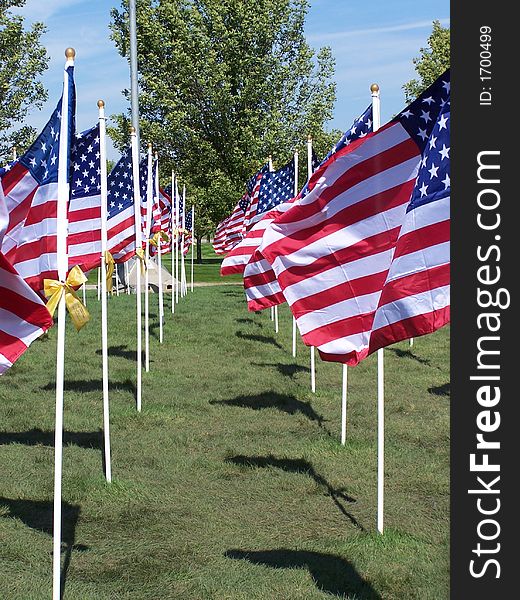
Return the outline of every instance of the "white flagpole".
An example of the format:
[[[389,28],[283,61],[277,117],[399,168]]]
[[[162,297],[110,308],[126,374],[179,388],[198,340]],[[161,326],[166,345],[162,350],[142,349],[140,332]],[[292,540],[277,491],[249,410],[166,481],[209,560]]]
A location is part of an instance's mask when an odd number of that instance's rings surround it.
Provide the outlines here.
[[[128,261],[125,261],[124,264],[125,277],[126,285],[126,289],[127,295],[130,295],[129,273],[128,265]]]
[[[171,308],[172,316],[175,312],[175,284],[174,261],[175,228],[175,176],[172,170],[171,177],[171,188],[172,192],[171,199],[171,236]]]
[[[298,193],[298,179],[299,157],[298,150],[295,150],[294,155],[295,172],[294,187],[294,197],[296,197]],[[297,327],[296,320],[293,314],[292,321],[292,356],[296,358]]]
[[[84,282],[82,286],[82,289],[83,303],[86,307],[87,304],[86,295],[86,282]]]
[[[191,230],[191,241],[192,239],[191,248],[191,292],[193,292],[194,286],[194,253],[195,233],[194,226],[195,212],[194,205],[192,205],[192,217],[191,221],[192,225]]]
[[[276,305],[271,307],[270,312],[271,316],[271,320],[274,321],[275,328],[275,332],[278,333],[278,308]],[[274,168],[273,167],[272,155],[269,155],[268,160],[268,166],[269,172],[273,172]]]
[[[382,535],[384,528],[384,445],[384,352],[382,348],[377,351],[378,376],[377,377],[377,407],[378,423],[377,438],[378,442],[377,465],[377,529]],[[373,116],[373,131],[375,132],[379,129],[381,121],[380,116],[380,103],[379,86],[372,83],[371,88]]]
[[[413,338],[409,338],[409,346],[412,347],[414,343],[414,338],[412,337]]]
[[[101,278],[101,301],[102,317],[101,321],[102,337],[102,353],[103,397],[104,443],[105,472],[106,480],[111,483],[111,460],[110,437],[109,404],[108,344],[107,335],[107,280],[105,275]],[[100,190],[101,200],[101,266],[103,275],[106,273],[107,229],[107,173],[106,150],[106,122],[104,101],[98,100],[99,118],[100,148],[100,180],[101,186]]]
[[[314,394],[316,390],[315,373],[315,347],[311,345],[310,350],[310,357],[311,379],[311,390]],[[309,134],[307,141],[307,158],[308,174],[308,178],[312,177],[311,176],[313,171],[312,166],[312,138]]]
[[[153,193],[152,184],[152,144],[148,143],[147,170],[147,187],[146,208],[145,231],[146,240],[145,241],[145,263],[148,268],[149,262],[149,250],[150,246],[149,242],[152,205],[152,197]],[[150,368],[149,319],[149,269],[146,267],[145,274],[145,371],[149,372]]]
[[[163,341],[163,317],[164,313],[163,300],[162,273],[161,240],[159,235],[157,247],[158,265],[158,283],[159,289],[158,293],[159,307],[159,340],[162,345]],[[155,185],[155,192],[156,202],[159,203],[159,179],[158,156],[157,151],[155,154],[156,162]]]
[[[274,314],[275,332],[277,333],[279,332],[279,328],[278,311],[278,305],[275,305],[274,308]]]
[[[176,177],[175,186],[175,221],[176,225],[175,244],[175,302],[178,303],[179,299],[179,245],[179,236],[178,232],[179,226],[179,201],[178,182]]]
[[[120,293],[119,286],[120,286],[120,282],[119,278],[117,265],[114,265],[115,280],[116,286],[116,294],[119,298]]]
[[[182,225],[182,230],[183,232],[181,236],[180,246],[181,262],[181,270],[182,268],[181,277],[181,296],[184,297],[187,292],[186,274],[185,267],[184,244],[185,215],[186,213],[186,187],[183,183],[183,202]]]
[[[65,294],[62,293],[58,306],[56,381],[55,451],[54,479],[53,518],[53,600],[61,600],[61,532],[62,510],[62,471],[63,439],[64,377],[65,341],[65,319],[66,315]],[[57,201],[57,263],[58,277],[61,282],[65,282],[68,270],[67,239],[68,225],[67,210],[69,195],[68,170],[67,162],[69,143],[69,81],[68,68],[74,66],[75,50],[67,47],[65,54],[67,60],[65,64],[61,114],[58,168]]]
[[[135,224],[136,250],[142,251],[141,197],[140,191],[139,166],[139,152],[135,127],[131,126],[131,134],[132,168]],[[140,260],[138,259],[135,264],[136,272],[136,307],[137,329],[137,373],[136,396],[136,403],[137,411],[141,412],[142,386],[142,293],[141,270]]]
[[[100,300],[101,296],[101,270],[99,267],[97,270],[97,297],[98,301]]]
[[[345,446],[346,440],[347,418],[347,392],[348,372],[348,368],[346,364],[342,364],[342,396],[341,431],[341,444]]]

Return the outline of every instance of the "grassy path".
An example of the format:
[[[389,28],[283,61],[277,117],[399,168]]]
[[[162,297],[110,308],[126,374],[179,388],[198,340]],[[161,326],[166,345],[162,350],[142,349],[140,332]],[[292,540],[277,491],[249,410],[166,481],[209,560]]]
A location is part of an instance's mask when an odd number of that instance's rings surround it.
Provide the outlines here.
[[[404,343],[385,351],[387,382],[386,535],[375,534],[376,466],[376,360],[370,358],[349,372],[349,418],[347,446],[339,445],[341,366],[317,362],[317,394],[309,393],[308,350],[300,342],[296,361],[291,356],[291,316],[286,306],[280,307],[280,333],[276,336],[268,313],[247,314],[242,291],[234,286],[198,288],[178,305],[174,320],[166,309],[165,344],[159,348],[157,317],[153,317],[151,372],[143,375],[143,413],[137,415],[134,405],[135,359],[135,298],[124,295],[109,301],[110,327],[111,414],[114,483],[109,486],[103,480],[100,426],[102,422],[99,305],[90,291],[88,306],[93,319],[81,333],[67,330],[64,474],[64,542],[65,600],[314,600],[330,598],[357,600],[441,600],[448,597],[449,539],[449,328],[417,340],[412,350]],[[37,341],[0,382],[0,598],[7,600],[37,600],[50,598],[54,401],[55,327],[46,339]]]

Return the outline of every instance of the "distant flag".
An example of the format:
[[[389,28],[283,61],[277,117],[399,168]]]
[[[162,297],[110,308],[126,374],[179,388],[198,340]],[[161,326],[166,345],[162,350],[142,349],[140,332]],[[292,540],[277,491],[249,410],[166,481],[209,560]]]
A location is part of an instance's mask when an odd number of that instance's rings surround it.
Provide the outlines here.
[[[43,301],[18,274],[0,251],[0,375],[4,373],[25,351],[34,340],[41,335],[53,324],[53,320]],[[2,187],[0,185],[0,245],[1,247],[8,225],[9,217]]]
[[[250,213],[249,219],[252,226],[259,221],[271,210],[277,206],[288,202],[294,195],[295,162],[293,157],[284,167],[276,171],[263,173],[261,178],[255,186],[259,186],[257,208],[254,214]],[[249,231],[245,237],[225,258],[221,266],[221,275],[228,275],[236,273],[243,273],[246,265],[257,247],[266,227],[261,226]]]
[[[2,243],[1,250],[7,260],[34,290],[42,291],[44,278],[57,279],[57,198],[61,111],[62,102],[61,98],[43,130],[28,150],[4,172],[0,179],[9,215],[9,220]],[[69,158],[71,136],[73,135],[75,118],[75,92],[73,75],[74,67],[70,65],[66,70],[68,78],[68,119],[67,162]]]
[[[121,263],[125,262],[135,255],[136,245],[133,188],[132,157],[130,147],[123,154],[108,176],[107,181],[107,247],[116,262]]]
[[[246,212],[250,202],[249,195],[245,193],[235,207],[231,215],[219,223],[216,230],[213,243],[214,251],[218,254],[226,254],[242,240],[242,229]]]
[[[171,197],[161,188],[159,188],[159,204],[158,202],[160,217],[159,216],[160,227],[160,231],[164,232],[169,237],[169,242],[161,241],[161,253],[164,254],[171,251],[172,247],[172,233],[171,228],[172,204]]]
[[[273,267],[282,291],[290,306],[306,345],[318,347],[322,358],[354,365],[378,348],[398,340],[431,332],[449,321],[449,96],[450,84],[448,71],[406,109],[377,131],[339,150],[313,174],[306,197],[295,202],[293,207],[266,230],[260,251]]]
[[[73,144],[71,154],[71,177],[70,198],[68,216],[69,223],[68,246],[69,269],[78,264],[83,271],[88,271],[101,265],[101,181],[99,124],[90,129],[76,135]]]
[[[254,311],[272,307],[286,301],[282,292],[274,271],[269,263],[256,248],[244,270],[244,284],[249,310]],[[364,137],[373,131],[372,108],[372,103],[343,135],[331,151],[320,163],[312,149],[312,171],[327,161],[335,153],[356,140]],[[290,206],[279,205],[268,218],[261,221],[264,230],[280,215],[284,213]],[[303,197],[309,192],[308,180],[297,197]],[[260,226],[256,233],[260,233]]]
[[[190,211],[186,212],[185,219],[184,227],[183,246],[182,251],[184,255],[188,255],[187,254],[193,241],[193,233],[192,212]]]

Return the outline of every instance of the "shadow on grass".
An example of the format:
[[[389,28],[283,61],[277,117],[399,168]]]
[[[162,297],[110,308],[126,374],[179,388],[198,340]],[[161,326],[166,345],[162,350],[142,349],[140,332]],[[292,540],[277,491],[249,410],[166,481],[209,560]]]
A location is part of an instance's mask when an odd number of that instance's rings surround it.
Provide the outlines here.
[[[0,432],[0,445],[19,444],[30,446],[40,445],[54,447],[54,431],[43,431],[39,429],[33,429],[28,431],[16,432]],[[75,432],[63,431],[63,446],[74,445],[82,448],[91,449],[101,449],[103,446],[102,433],[101,430],[95,432]]]
[[[64,391],[88,392],[102,391],[103,387],[103,383],[101,379],[99,380],[79,380],[73,381],[69,380],[65,380],[64,385]],[[109,389],[113,391],[118,390],[129,391],[134,397],[136,394],[136,385],[129,379],[122,382],[112,381],[109,382]],[[39,389],[47,391],[55,389],[55,383],[51,382]]]
[[[45,501],[12,499],[0,497],[0,518],[7,518],[18,519],[31,528],[53,536],[53,502]],[[64,557],[61,574],[61,595],[63,599],[67,574],[70,564],[73,551],[83,551],[88,550],[88,546],[75,544],[75,532],[80,512],[80,507],[62,501],[62,527],[61,538]],[[8,514],[3,514],[6,508]]]
[[[431,394],[444,397],[450,397],[450,384],[449,382],[438,386],[433,386],[429,388],[428,387],[428,392]]]
[[[351,503],[355,503],[356,499],[346,493],[344,488],[335,488],[320,474],[315,469],[311,463],[303,459],[298,459],[278,458],[272,455],[264,456],[251,456],[237,455],[226,458],[225,461],[242,467],[261,468],[276,468],[289,473],[296,473],[305,475],[311,477],[317,485],[323,489],[326,495],[330,496],[336,506],[344,516],[348,518],[353,525],[364,532],[363,526],[357,521],[355,517],[346,510],[341,501]]]
[[[404,350],[397,348],[388,348],[388,350],[394,353],[397,357],[402,358],[409,358],[416,361],[421,364],[428,366],[431,366],[431,360],[421,358],[416,355],[410,350]]]
[[[242,324],[252,324],[257,326],[258,327],[262,328],[263,326],[263,324],[256,321],[250,318],[239,318],[235,319],[236,322]]]
[[[118,346],[112,346],[108,347],[108,357],[118,357],[126,359],[136,363],[137,355],[137,350],[129,350],[127,345],[120,345]],[[101,355],[103,350],[99,349],[95,351],[97,355]],[[144,362],[144,352],[142,352],[142,359]]]
[[[323,425],[324,417],[315,411],[309,402],[303,402],[292,396],[271,391],[260,395],[240,396],[226,400],[211,400],[209,404],[247,408],[254,410],[275,409],[288,414],[293,415],[300,413],[306,417],[311,421],[316,421],[321,428]]]
[[[370,583],[363,579],[353,566],[346,560],[336,555],[307,551],[282,548],[273,550],[255,551],[247,551],[236,549],[227,550],[224,554],[225,557],[238,560],[245,560],[253,564],[266,566],[278,569],[305,569],[309,571],[316,586],[320,591],[339,597],[355,595],[356,600],[382,600],[381,596],[374,590]]]
[[[240,331],[236,331],[236,336],[241,339],[252,341],[256,341],[261,343],[273,345],[279,349],[284,349],[271,335],[271,337],[259,335],[249,334],[245,334]]]
[[[304,372],[306,373],[310,373],[310,368],[295,364],[273,363],[250,363],[254,366],[274,367],[284,376],[292,378],[298,373]]]

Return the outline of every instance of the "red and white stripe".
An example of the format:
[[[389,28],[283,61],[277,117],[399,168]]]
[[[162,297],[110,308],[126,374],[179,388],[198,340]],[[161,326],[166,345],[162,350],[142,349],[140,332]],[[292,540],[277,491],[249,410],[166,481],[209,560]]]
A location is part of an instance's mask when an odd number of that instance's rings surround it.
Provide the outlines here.
[[[420,159],[420,150],[399,122],[391,122],[377,132],[354,142],[334,155],[311,176],[312,188],[308,195],[296,201],[290,212],[280,217],[266,230],[260,250],[273,267],[282,291],[295,317],[304,342],[308,345],[317,346],[323,359],[355,364],[371,352],[370,339],[375,315],[392,261],[399,234],[417,175]]]
[[[422,205],[407,213],[398,238],[391,266],[386,279],[375,315],[370,342],[370,352],[396,341],[431,333],[450,321],[450,196],[440,200]]]
[[[26,167],[17,161],[2,178],[2,184],[9,220],[1,247],[2,253],[20,276],[36,291],[43,291],[43,279],[48,278],[57,279],[56,233],[57,229],[57,183],[50,183],[40,186]]]
[[[246,266],[261,243],[264,233],[269,225],[277,218],[288,210],[293,205],[293,201],[278,205],[271,210],[260,215],[261,217],[247,233],[243,239],[231,250],[222,263],[220,272],[222,276],[244,273]]]
[[[258,203],[261,183],[264,173],[260,172],[257,177],[252,193],[250,201],[244,217],[242,231],[242,235],[245,236],[246,232],[250,230],[256,222],[262,218],[262,214],[259,215],[257,211],[258,209]]]
[[[84,272],[100,266],[101,262],[101,195],[82,197],[72,196],[69,203],[68,220],[68,247],[69,269],[78,264]]]
[[[243,228],[245,217],[245,213],[238,202],[230,216],[220,222],[217,227],[213,243],[214,252],[220,255],[225,254],[233,249],[236,245],[240,243],[243,237]]]
[[[27,284],[8,261],[2,253],[0,253],[0,374],[4,373],[27,349],[32,342],[49,328],[53,323],[52,318],[42,300]],[[3,242],[5,233],[9,225],[8,218],[8,211],[0,184],[0,247]]]
[[[135,240],[136,236],[135,229],[134,205],[132,205],[107,220],[107,248],[117,263],[124,263],[135,255],[136,245]]]

